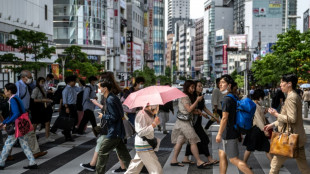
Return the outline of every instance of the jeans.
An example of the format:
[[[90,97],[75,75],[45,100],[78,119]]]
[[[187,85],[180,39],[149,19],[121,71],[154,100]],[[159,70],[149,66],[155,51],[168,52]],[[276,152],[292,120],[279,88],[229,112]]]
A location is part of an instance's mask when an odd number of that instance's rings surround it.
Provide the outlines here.
[[[27,138],[24,136],[17,138],[15,138],[15,135],[9,135],[5,142],[5,144],[2,151],[0,161],[0,166],[4,167],[5,166],[5,162],[14,144],[17,140],[18,139],[20,143],[21,147],[23,150],[25,154],[29,161],[29,165],[33,165],[36,164],[33,154],[31,151],[31,150],[28,145]]]

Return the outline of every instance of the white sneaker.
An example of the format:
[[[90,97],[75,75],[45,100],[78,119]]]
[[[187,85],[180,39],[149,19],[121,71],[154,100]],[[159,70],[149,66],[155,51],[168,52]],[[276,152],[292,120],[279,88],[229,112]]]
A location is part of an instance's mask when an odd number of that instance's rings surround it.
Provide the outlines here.
[[[45,139],[47,143],[48,142],[54,142],[56,140],[54,139],[49,136],[49,137]]]

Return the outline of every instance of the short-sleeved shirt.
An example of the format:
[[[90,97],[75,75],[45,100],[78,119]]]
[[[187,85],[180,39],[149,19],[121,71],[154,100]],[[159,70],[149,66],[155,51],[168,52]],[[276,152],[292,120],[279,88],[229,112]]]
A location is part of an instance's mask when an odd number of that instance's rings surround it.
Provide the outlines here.
[[[222,101],[222,112],[229,112],[227,125],[223,133],[222,138],[225,140],[235,139],[238,138],[238,133],[236,129],[234,127],[236,120],[236,111],[237,103],[231,97],[225,96]]]

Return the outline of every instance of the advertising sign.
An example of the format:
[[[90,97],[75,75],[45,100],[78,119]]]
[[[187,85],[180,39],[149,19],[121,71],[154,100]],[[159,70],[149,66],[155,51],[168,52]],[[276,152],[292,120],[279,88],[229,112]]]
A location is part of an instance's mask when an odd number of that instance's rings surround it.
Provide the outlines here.
[[[51,65],[52,69],[52,73],[55,79],[58,80],[59,78],[59,64],[53,64]]]
[[[142,55],[142,46],[138,44],[134,43],[133,44],[133,50],[132,54],[133,62],[133,71],[138,70],[139,70],[143,67],[141,65]]]
[[[106,36],[104,34],[102,37],[102,46],[105,47],[106,47]]]
[[[265,1],[259,0],[253,0],[253,16],[256,18],[282,18],[282,0],[263,0]]]
[[[224,40],[224,29],[219,29],[221,30],[217,30],[216,33],[216,42],[219,42]]]
[[[132,43],[130,42],[128,43],[127,44],[127,71],[130,72],[131,72],[131,66],[132,52]]]
[[[227,44],[224,44],[223,47],[223,65],[227,65],[227,61],[228,57],[227,50],[226,51],[227,47]]]
[[[229,38],[229,43],[228,47],[233,48],[242,48],[242,44],[245,44],[245,48],[246,46],[247,40],[247,36],[245,35],[230,35]]]

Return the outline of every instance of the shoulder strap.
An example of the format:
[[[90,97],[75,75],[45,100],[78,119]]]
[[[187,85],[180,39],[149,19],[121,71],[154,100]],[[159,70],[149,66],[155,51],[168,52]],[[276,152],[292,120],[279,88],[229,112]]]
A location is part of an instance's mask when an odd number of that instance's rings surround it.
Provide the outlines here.
[[[233,100],[234,98],[235,103],[236,102],[239,100],[232,94],[230,93],[225,96],[232,98]]]
[[[27,94],[28,89],[28,85],[26,85],[27,88],[25,94],[19,98],[21,98],[22,101],[24,99]],[[21,84],[20,85],[22,85],[20,81],[17,82]],[[21,86],[19,86],[19,87],[20,87]]]

